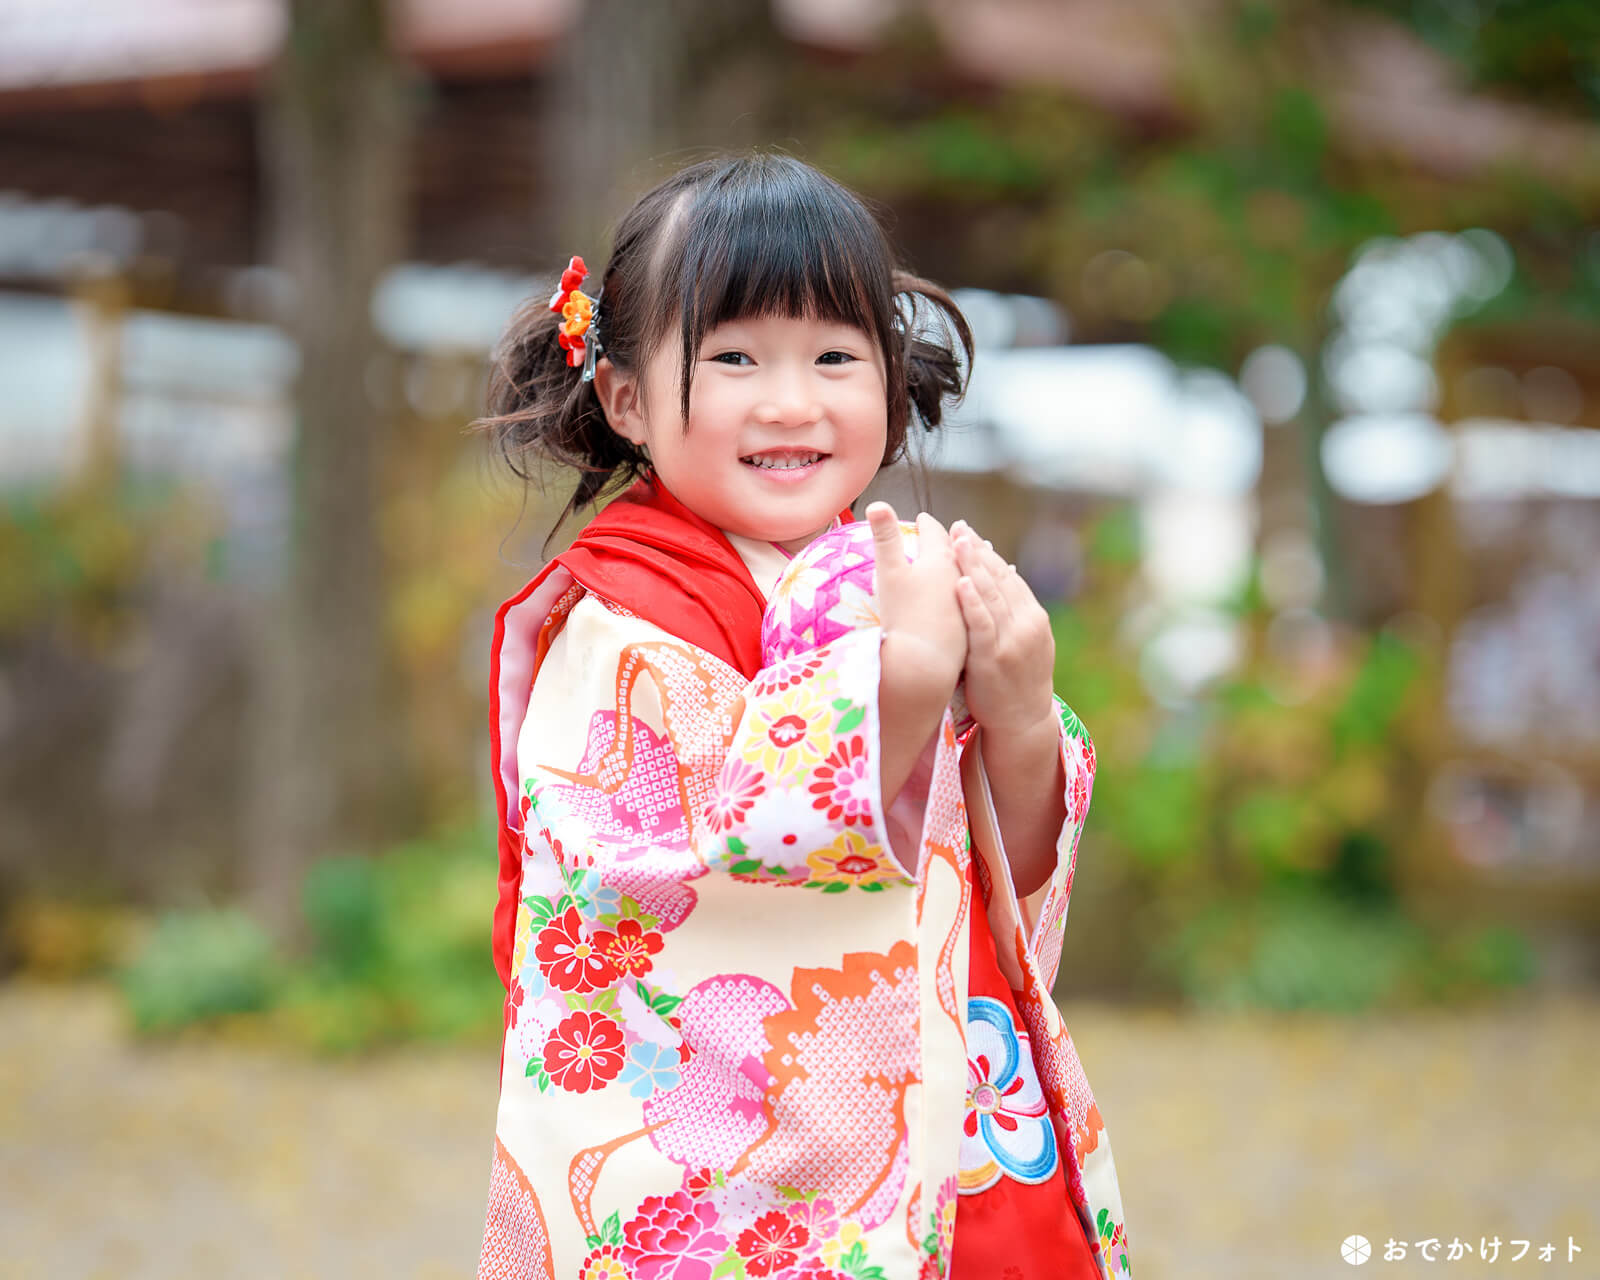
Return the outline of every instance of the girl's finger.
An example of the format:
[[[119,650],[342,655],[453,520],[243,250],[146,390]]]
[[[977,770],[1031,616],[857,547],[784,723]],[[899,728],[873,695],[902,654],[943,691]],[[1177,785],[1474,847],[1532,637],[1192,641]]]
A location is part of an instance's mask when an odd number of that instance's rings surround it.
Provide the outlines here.
[[[919,555],[931,553],[949,555],[953,553],[952,541],[949,534],[938,520],[928,512],[920,512],[915,519],[919,534]]]
[[[905,553],[900,521],[890,503],[878,501],[869,505],[865,513],[872,533],[875,564],[879,595],[883,595],[886,584],[891,592],[908,571],[910,566]]]
[[[968,631],[969,655],[974,652],[987,656],[995,649],[998,631],[995,620],[984,601],[976,585],[971,578],[963,576],[957,582],[957,595]]]
[[[966,544],[966,558],[962,564],[963,571],[973,582],[998,627],[1004,625],[1011,612],[1010,604],[1001,586],[1000,577],[992,569],[988,558],[983,553],[983,545],[965,536],[960,540]]]
[[[1009,609],[1014,616],[1020,615],[1034,600],[1031,589],[1013,564],[1004,561],[988,542],[983,542],[981,550],[981,559],[988,568],[1004,598]]]

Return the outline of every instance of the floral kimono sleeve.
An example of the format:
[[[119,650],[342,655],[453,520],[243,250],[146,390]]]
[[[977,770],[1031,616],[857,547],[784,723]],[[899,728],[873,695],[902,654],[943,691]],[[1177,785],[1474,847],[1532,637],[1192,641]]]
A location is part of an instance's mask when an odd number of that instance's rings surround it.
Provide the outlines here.
[[[979,873],[995,919],[996,938],[1009,938],[1015,928],[1021,948],[1029,955],[1046,990],[1053,986],[1057,974],[1079,842],[1086,823],[1096,767],[1093,742],[1073,710],[1057,695],[1052,696],[1059,727],[1059,750],[1063,766],[1065,818],[1056,839],[1056,861],[1050,877],[1044,885],[1023,899],[1016,894],[994,810],[991,788],[981,758],[981,728],[963,742],[963,776],[979,861]],[[1020,985],[1020,976],[1004,955],[1001,962],[1011,972],[1014,984]]]
[[[965,744],[961,769],[970,817],[974,860],[1002,976],[1011,988],[1034,1053],[1041,1086],[1059,1132],[1071,1197],[1090,1236],[1098,1241],[1102,1263],[1118,1278],[1131,1275],[1120,1192],[1109,1135],[1079,1058],[1051,992],[1059,966],[1063,933],[1079,842],[1086,820],[1095,771],[1094,745],[1077,717],[1060,697],[1053,698],[1060,723],[1059,747],[1063,764],[1065,817],[1056,841],[1057,863],[1049,881],[1025,902],[1018,902],[981,757],[981,728]]]
[[[848,1256],[854,1274],[916,1275],[926,1257],[927,1217],[954,1174],[964,1076],[959,1020],[927,1016],[953,1004],[965,970],[919,965],[925,922],[940,958],[957,957],[964,900],[921,891],[888,851],[880,786],[878,630],[866,629],[760,670],[751,681],[715,657],[589,595],[570,605],[558,637],[526,635],[544,654],[515,738],[515,812],[522,850],[484,1275],[526,1245],[557,1275],[658,1277],[693,1258],[695,1274],[779,1274]],[[944,727],[945,821],[963,827],[953,731]],[[941,1063],[938,1083],[924,1078],[931,1061]]]

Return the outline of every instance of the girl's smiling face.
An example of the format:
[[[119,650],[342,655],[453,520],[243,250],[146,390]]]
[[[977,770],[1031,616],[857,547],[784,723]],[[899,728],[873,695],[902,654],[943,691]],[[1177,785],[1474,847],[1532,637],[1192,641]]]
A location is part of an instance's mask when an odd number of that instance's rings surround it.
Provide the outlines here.
[[[887,442],[886,374],[882,352],[866,332],[851,325],[811,316],[766,315],[724,322],[707,332],[692,373],[687,431],[680,416],[680,347],[668,336],[645,367],[642,380],[623,374],[602,357],[596,371],[596,388],[613,430],[647,450],[653,467],[667,489],[694,512],[727,532],[778,543],[794,553],[830,526],[835,516],[862,495],[882,464]]]

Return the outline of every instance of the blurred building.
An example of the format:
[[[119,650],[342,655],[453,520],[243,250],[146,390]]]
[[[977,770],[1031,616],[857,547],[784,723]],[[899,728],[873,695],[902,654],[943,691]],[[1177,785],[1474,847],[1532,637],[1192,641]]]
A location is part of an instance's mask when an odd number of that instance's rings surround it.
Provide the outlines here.
[[[961,299],[980,333],[970,396],[924,459],[941,509],[969,512],[1045,594],[1069,598],[1082,583],[1076,529],[1111,503],[1135,504],[1145,549],[1144,584],[1162,608],[1141,634],[1164,700],[1179,704],[1239,660],[1245,639],[1220,606],[1256,569],[1268,606],[1306,636],[1328,572],[1307,508],[1302,441],[1310,385],[1326,384],[1333,402],[1319,457],[1332,488],[1353,618],[1366,626],[1423,617],[1447,656],[1435,806],[1460,858],[1483,869],[1544,866],[1594,882],[1600,809],[1600,453],[1600,366],[1592,327],[1451,328],[1510,279],[1509,248],[1490,231],[1369,245],[1339,287],[1320,370],[1284,348],[1261,347],[1236,373],[1184,370],[1140,341],[1110,341],[1042,300],[967,291]],[[299,356],[275,325],[285,287],[266,241],[259,92],[285,29],[276,0],[0,0],[0,344],[0,485],[44,484],[113,451],[128,467],[189,477],[226,495],[228,572],[241,583],[276,572],[285,520],[291,389]],[[537,105],[562,42],[586,13],[582,0],[413,0],[399,6],[401,44],[419,72],[406,253],[372,301],[394,361],[350,373],[418,420],[463,421],[474,412],[483,357],[517,302],[571,252],[541,183],[553,139]],[[1163,0],[984,0],[983,4],[777,0],[771,13],[795,49],[849,59],[910,11],[924,18],[951,75],[975,83],[1043,85],[1156,131],[1184,126],[1179,56],[1186,27],[1213,9]],[[1331,27],[1325,54],[1331,127],[1359,146],[1448,181],[1480,179],[1514,156],[1538,174],[1567,175],[1596,156],[1596,128],[1468,93],[1439,58],[1393,26],[1353,12]],[[1114,293],[1149,291],[1150,266],[1115,247],[1082,266],[1085,279]],[[949,233],[939,219],[908,220],[907,234],[930,246]],[[1578,269],[1600,275],[1600,238]]]

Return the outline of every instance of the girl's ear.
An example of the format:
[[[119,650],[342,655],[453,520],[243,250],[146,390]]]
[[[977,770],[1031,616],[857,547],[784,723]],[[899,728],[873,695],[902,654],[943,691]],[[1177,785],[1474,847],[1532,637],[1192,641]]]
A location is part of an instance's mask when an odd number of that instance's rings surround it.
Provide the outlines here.
[[[613,431],[636,445],[644,446],[647,442],[647,435],[639,401],[638,376],[619,370],[608,357],[602,355],[596,360],[594,381],[597,396],[608,423]]]

